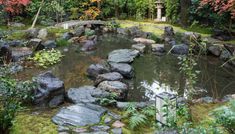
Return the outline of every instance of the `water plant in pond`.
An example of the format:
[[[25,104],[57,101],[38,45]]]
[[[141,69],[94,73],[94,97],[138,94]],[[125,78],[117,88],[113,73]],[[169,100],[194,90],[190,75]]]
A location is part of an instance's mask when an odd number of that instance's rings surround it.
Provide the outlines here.
[[[59,50],[51,49],[53,50],[43,50],[38,52],[31,58],[30,59],[34,61],[34,63],[35,61],[37,65],[41,67],[46,68],[57,63],[61,61],[61,59],[63,56]]]

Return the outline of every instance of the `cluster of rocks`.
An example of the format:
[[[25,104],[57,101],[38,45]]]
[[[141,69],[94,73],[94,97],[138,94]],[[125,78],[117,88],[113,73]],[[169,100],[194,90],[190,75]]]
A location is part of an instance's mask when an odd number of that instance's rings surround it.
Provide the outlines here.
[[[196,99],[192,100],[193,103],[211,103],[224,102],[228,102],[235,99],[235,94],[231,94],[227,95],[220,99],[215,99],[212,97],[208,97],[210,96],[203,97]]]

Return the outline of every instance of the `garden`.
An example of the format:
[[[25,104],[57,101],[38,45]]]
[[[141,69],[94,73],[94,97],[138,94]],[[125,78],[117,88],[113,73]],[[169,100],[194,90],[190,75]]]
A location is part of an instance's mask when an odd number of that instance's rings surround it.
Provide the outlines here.
[[[0,134],[7,134],[235,134],[235,0],[92,0],[0,0]]]

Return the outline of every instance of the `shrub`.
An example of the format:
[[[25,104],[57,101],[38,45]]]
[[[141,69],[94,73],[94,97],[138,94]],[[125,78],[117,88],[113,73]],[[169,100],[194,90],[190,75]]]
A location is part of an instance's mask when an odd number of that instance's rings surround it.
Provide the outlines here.
[[[32,61],[36,62],[37,65],[41,67],[46,68],[49,66],[53,65],[61,61],[62,56],[63,56],[60,51],[52,49],[53,50],[43,50],[38,52],[34,55],[35,56],[29,59],[34,60]]]

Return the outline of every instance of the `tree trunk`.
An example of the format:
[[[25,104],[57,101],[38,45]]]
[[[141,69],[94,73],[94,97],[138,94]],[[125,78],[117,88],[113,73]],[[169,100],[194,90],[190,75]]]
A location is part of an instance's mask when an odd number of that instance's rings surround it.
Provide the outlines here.
[[[180,0],[180,22],[183,27],[185,27],[189,26],[189,10],[191,3],[191,1],[189,0]]]
[[[35,18],[32,24],[31,28],[34,28],[36,24],[38,17],[41,11],[42,7],[44,3],[44,0],[42,0],[41,3],[41,4],[36,15],[35,14]]]

